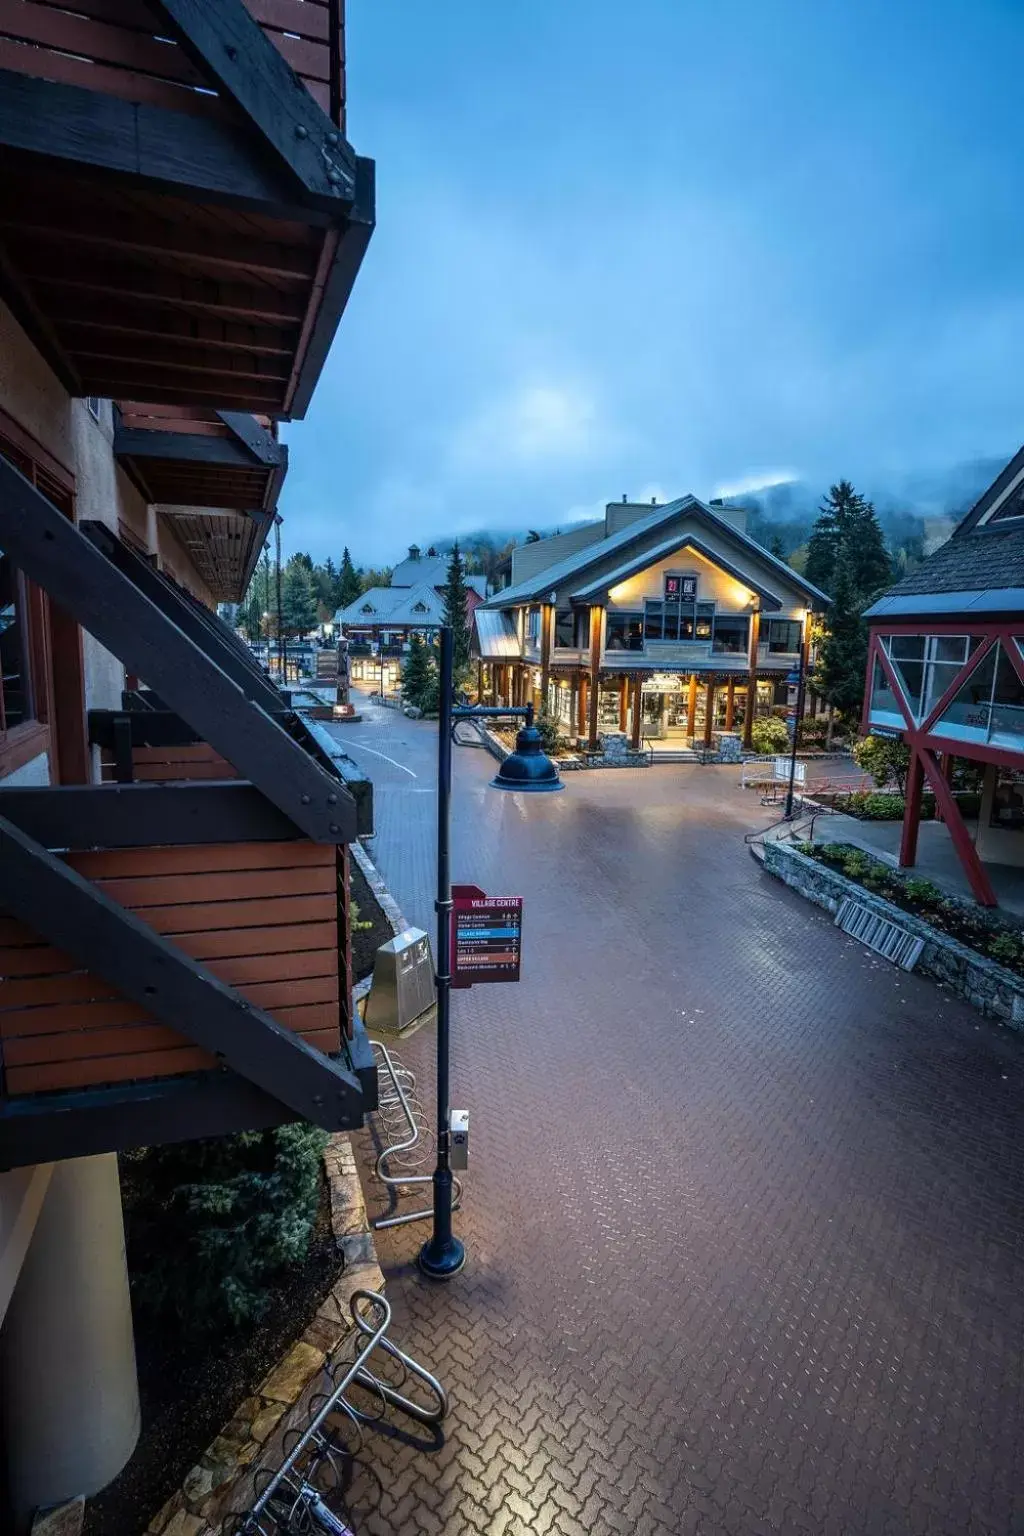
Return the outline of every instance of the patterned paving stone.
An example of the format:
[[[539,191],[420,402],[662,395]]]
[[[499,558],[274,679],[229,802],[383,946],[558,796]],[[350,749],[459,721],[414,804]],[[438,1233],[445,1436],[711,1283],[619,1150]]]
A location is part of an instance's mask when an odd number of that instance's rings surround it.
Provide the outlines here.
[[[423,1228],[396,1229],[378,1242],[400,1337],[443,1376],[454,1404],[442,1447],[431,1452],[399,1436],[373,1438],[374,1468],[356,1473],[351,1508],[359,1536],[446,1534],[525,1536],[835,1533],[1010,1534],[1024,1530],[1024,1226],[1022,1215],[1024,1045],[918,978],[894,971],[753,865],[741,836],[769,815],[740,790],[732,770],[679,767],[572,776],[564,793],[527,802],[485,789],[494,764],[480,752],[456,752],[455,877],[525,899],[523,982],[455,995],[452,1098],[472,1112],[472,1164],[458,1226],[470,1253],[465,1273],[445,1287],[423,1282],[414,1266]],[[434,727],[379,711],[344,738],[377,782],[378,835],[372,853],[410,919],[432,930]],[[423,1031],[401,1050],[430,1094],[432,1037]]]

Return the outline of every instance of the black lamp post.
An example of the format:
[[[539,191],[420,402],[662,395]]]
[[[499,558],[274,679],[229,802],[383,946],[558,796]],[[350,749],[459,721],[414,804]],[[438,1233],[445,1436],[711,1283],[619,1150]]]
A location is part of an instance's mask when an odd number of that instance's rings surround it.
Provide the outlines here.
[[[433,1177],[433,1232],[419,1253],[419,1267],[428,1277],[440,1280],[452,1278],[465,1264],[465,1247],[452,1231],[453,1176],[450,1165],[450,1013],[453,905],[450,866],[450,823],[452,744],[454,724],[459,720],[478,718],[522,718],[525,726],[517,736],[516,751],[505,760],[491,783],[492,787],[523,792],[551,792],[563,789],[555,764],[543,753],[540,735],[533,723],[533,707],[455,707],[453,699],[454,673],[453,631],[449,625],[440,628],[437,824],[437,948],[436,971],[437,1024],[437,1161]]]
[[[801,630],[796,703],[790,759],[789,778],[784,813],[785,820],[792,819],[794,800],[794,789],[799,736],[803,713],[805,689],[805,656],[806,652],[805,631],[805,624],[801,624]]]

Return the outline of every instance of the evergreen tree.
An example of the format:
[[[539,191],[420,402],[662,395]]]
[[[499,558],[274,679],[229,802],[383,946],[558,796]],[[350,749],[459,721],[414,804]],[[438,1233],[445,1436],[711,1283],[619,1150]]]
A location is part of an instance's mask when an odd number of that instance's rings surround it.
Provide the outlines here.
[[[436,711],[438,696],[438,683],[437,672],[432,653],[420,636],[412,635],[410,649],[402,670],[402,696],[405,703],[413,705],[427,713]]]
[[[311,571],[302,556],[294,556],[288,563],[283,574],[282,593],[282,622],[285,635],[303,635],[317,625],[317,598]]]
[[[470,629],[468,615],[468,591],[465,578],[465,569],[457,540],[453,545],[449,561],[447,579],[443,591],[443,623],[451,626],[453,631],[454,673],[457,685],[467,675],[470,667]]]
[[[861,614],[892,580],[892,563],[873,505],[857,493],[847,480],[832,486],[809,540],[805,570],[806,578],[830,595],[832,600],[827,619],[813,685],[841,716],[854,721],[859,713],[863,697],[867,651],[867,629]]]
[[[780,536],[776,531],[770,535],[767,547],[770,553],[774,556],[779,559],[785,560],[786,556],[784,545]]]
[[[357,599],[363,590],[363,586],[352,562],[348,546],[343,551],[341,568],[336,585],[336,608],[342,608],[346,607]]]

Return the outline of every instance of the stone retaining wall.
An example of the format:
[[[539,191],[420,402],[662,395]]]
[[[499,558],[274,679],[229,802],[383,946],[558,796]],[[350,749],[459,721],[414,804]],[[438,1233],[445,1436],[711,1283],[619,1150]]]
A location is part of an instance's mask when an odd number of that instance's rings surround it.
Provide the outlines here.
[[[937,929],[919,917],[900,908],[783,841],[764,841],[764,868],[805,897],[834,915],[846,896],[924,940],[924,947],[915,969],[946,985],[953,993],[967,1001],[982,1014],[1024,1032],[1024,979]]]

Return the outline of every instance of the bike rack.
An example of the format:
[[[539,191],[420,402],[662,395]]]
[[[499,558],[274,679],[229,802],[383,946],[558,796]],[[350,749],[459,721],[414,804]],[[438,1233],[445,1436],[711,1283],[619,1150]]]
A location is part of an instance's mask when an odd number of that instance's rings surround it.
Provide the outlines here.
[[[311,1397],[308,1408],[309,1421],[288,1451],[288,1443],[295,1430],[287,1432],[283,1442],[284,1458],[246,1512],[234,1518],[233,1536],[308,1536],[318,1531],[340,1536],[353,1536],[349,1526],[332,1511],[323,1496],[325,1475],[329,1472],[333,1487],[340,1487],[343,1463],[359,1454],[364,1444],[363,1426],[378,1423],[391,1405],[426,1426],[437,1427],[448,1413],[447,1395],[437,1379],[387,1337],[392,1312],[383,1294],[358,1289],[351,1298],[350,1309],[355,1331],[323,1367],[328,1390]],[[376,1350],[398,1363],[402,1373],[397,1383],[386,1380],[368,1365]],[[367,1414],[345,1395],[357,1386],[379,1400],[379,1411]],[[399,1390],[413,1376],[427,1389],[427,1403],[419,1402]],[[351,1446],[340,1438],[341,1430],[355,1438]]]
[[[432,1185],[434,1175],[417,1171],[430,1161],[434,1139],[423,1108],[416,1094],[416,1080],[414,1074],[378,1040],[370,1042],[377,1058],[378,1078],[378,1108],[376,1113],[385,1146],[376,1159],[374,1172],[396,1199],[400,1191],[414,1185]],[[378,1217],[370,1223],[376,1231],[431,1218],[434,1210],[429,1208]],[[453,1211],[460,1208],[463,1187],[459,1178],[453,1177]]]

